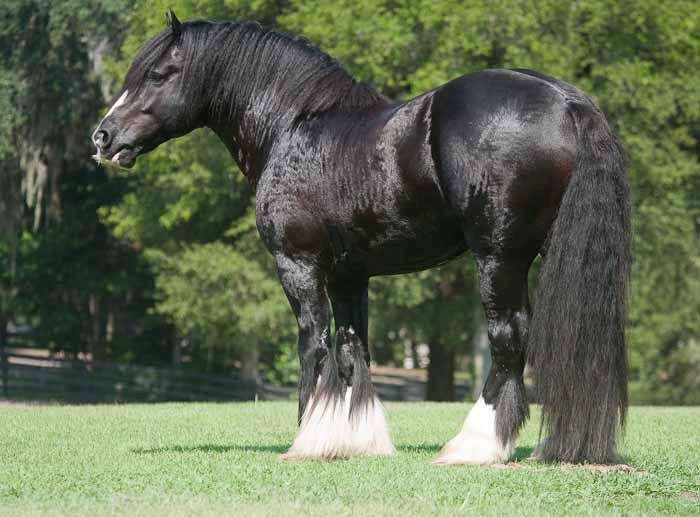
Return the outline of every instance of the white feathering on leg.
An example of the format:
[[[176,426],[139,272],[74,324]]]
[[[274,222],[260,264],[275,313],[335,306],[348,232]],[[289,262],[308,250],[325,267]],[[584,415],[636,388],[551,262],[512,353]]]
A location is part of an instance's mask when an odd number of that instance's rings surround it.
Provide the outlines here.
[[[515,446],[511,441],[504,446],[496,434],[496,412],[493,406],[485,403],[481,396],[469,413],[459,434],[447,443],[433,463],[438,464],[489,464],[506,462],[512,454]]]
[[[391,456],[396,452],[391,440],[383,407],[378,397],[374,395],[367,405],[359,409],[359,414],[351,416],[351,422],[353,445],[353,454],[362,455]],[[349,404],[349,394],[345,399]]]
[[[344,397],[338,395],[332,396],[316,394],[319,399],[315,405],[311,399],[302,418],[299,430],[292,446],[280,459],[287,460],[348,458],[354,456],[387,456],[396,453],[390,438],[387,423],[381,403],[375,395],[366,407],[357,409],[358,413],[350,415],[352,387],[348,387]]]

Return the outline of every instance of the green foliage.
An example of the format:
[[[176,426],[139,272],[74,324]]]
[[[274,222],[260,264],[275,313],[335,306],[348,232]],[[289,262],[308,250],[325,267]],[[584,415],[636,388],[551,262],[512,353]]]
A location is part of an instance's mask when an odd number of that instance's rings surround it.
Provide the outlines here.
[[[235,20],[255,20],[265,24],[273,24],[277,15],[282,11],[287,2],[277,0],[151,0],[137,2],[129,17],[127,37],[122,49],[123,58],[120,63],[115,64],[115,70],[125,71],[138,49],[147,39],[165,28],[165,14],[170,7],[175,11],[179,19],[184,20],[190,19]],[[120,73],[118,77],[122,78],[124,74]]]
[[[345,65],[359,79],[373,84],[386,94],[397,98],[410,89],[409,76],[418,67],[423,64],[424,57],[421,53],[421,46],[426,44],[419,39],[424,35],[415,31],[417,6],[410,0],[394,2],[363,0],[358,1],[342,0],[331,2],[313,0],[309,2],[295,1],[287,12],[278,18],[278,24],[291,32],[303,34],[329,54]]]
[[[173,323],[187,346],[182,352],[189,355],[194,364],[210,369],[227,369],[249,349],[262,351],[260,369],[263,377],[279,382],[292,382],[296,377],[289,367],[288,351],[295,349],[294,320],[276,276],[272,262],[260,243],[255,225],[251,188],[236,168],[224,147],[208,131],[198,131],[187,138],[169,143],[143,158],[134,170],[117,172],[133,187],[119,204],[101,209],[102,220],[112,226],[116,236],[138,244],[143,249],[156,278],[157,312]]]
[[[170,256],[155,250],[148,254],[158,269],[157,286],[161,299],[156,307],[159,312],[171,318],[180,332],[190,340],[206,349],[214,348],[230,361],[239,357],[240,352],[261,349],[266,342],[288,346],[295,341],[295,327],[282,290],[278,281],[263,268],[258,261],[250,259],[229,245],[215,242],[186,248],[176,255]]]
[[[459,352],[469,354],[478,327],[472,316],[479,302],[475,268],[471,260],[459,259],[441,267],[409,275],[377,278],[373,280],[371,294],[372,318],[371,331],[377,359],[381,362],[392,362],[401,366],[404,352],[403,340],[408,339],[415,343],[426,343],[455,347]]]
[[[309,0],[293,3],[291,10],[279,19],[282,24],[309,37],[348,66],[357,75],[400,97],[419,94],[465,72],[488,67],[530,68],[570,81],[595,97],[617,129],[627,149],[634,200],[635,262],[633,274],[629,333],[632,397],[637,401],[698,403],[700,395],[700,363],[698,355],[700,336],[700,240],[700,131],[700,35],[700,12],[695,1],[678,2],[587,0],[578,2],[540,1],[458,2],[453,0],[410,2],[328,2]],[[402,293],[401,284],[388,282],[385,287]],[[438,293],[439,274],[427,293]]]
[[[254,19],[306,37],[343,63],[356,77],[399,100],[422,93],[464,73],[486,67],[527,67],[568,80],[593,96],[611,120],[627,148],[634,201],[634,261],[629,329],[632,399],[638,402],[700,403],[700,95],[700,11],[692,0],[661,3],[650,0],[513,1],[400,0],[396,1],[254,0],[59,1],[5,0],[0,6],[0,229],[5,237],[0,253],[4,268],[23,256],[15,273],[2,275],[2,299],[16,307],[20,278],[29,282],[19,292],[24,312],[38,323],[55,347],[89,348],[93,317],[88,314],[91,295],[121,308],[122,328],[134,326],[134,334],[122,333],[111,346],[114,354],[127,359],[169,356],[169,347],[187,337],[197,363],[214,350],[214,364],[228,364],[257,340],[263,373],[273,380],[291,381],[295,354],[291,314],[276,282],[274,267],[255,234],[252,191],[220,143],[205,130],[167,144],[142,159],[134,170],[105,174],[86,161],[91,151],[87,138],[97,117],[102,90],[119,82],[141,43],[164,27],[164,13],[171,5],[181,18]],[[376,279],[371,284],[371,335],[376,357],[383,362],[398,362],[403,352],[400,338],[455,346],[464,353],[476,325],[472,316],[478,303],[476,274],[470,258],[414,275]],[[30,203],[50,208],[57,198],[55,217],[62,225],[21,238],[36,216],[18,204],[19,183],[38,184],[23,166],[23,179],[17,172],[21,155],[42,146],[53,157],[44,190],[27,188]],[[108,42],[100,64],[91,58],[101,42]],[[176,339],[162,325],[163,317],[177,329]]]
[[[141,159],[133,171],[116,172],[130,183],[131,190],[118,205],[104,207],[101,212],[102,220],[112,227],[116,236],[138,244],[145,252],[156,278],[157,312],[172,322],[187,345],[184,351],[196,363],[210,369],[226,369],[251,348],[260,352],[260,371],[263,377],[275,382],[294,382],[297,373],[289,364],[296,361],[296,340],[294,319],[279,283],[271,260],[259,241],[252,206],[252,189],[235,165],[223,145],[208,131],[200,129],[187,138],[170,142]],[[235,16],[272,21],[270,14],[277,8],[274,2],[181,2],[141,2],[132,13],[129,32],[122,49],[123,59],[111,63],[110,69],[116,80],[122,77],[146,34],[154,34],[164,27],[164,13],[171,5],[180,18],[231,18]]]
[[[156,246],[172,251],[176,250],[179,242],[208,242],[221,237],[229,228],[231,222],[245,216],[247,208],[252,203],[252,192],[244,177],[240,174],[222,144],[210,133],[202,130],[196,132],[187,138],[171,142],[141,158],[134,170],[122,170],[112,173],[125,179],[130,186],[129,192],[119,205],[104,207],[100,212],[104,221],[112,226],[117,237],[137,242],[146,247]]]
[[[123,196],[126,186],[122,178],[105,176],[89,157],[94,150],[88,139],[102,103],[99,63],[101,54],[118,41],[124,26],[124,14],[132,2],[117,0],[43,2],[28,0],[9,0],[0,4],[0,105],[3,115],[0,125],[0,216],[3,241],[0,245],[0,299],[0,325],[10,318],[32,324],[38,344],[67,353],[90,352],[98,359],[108,355],[123,360],[158,361],[169,354],[170,327],[159,317],[148,316],[148,307],[153,304],[153,278],[145,262],[128,243],[115,240],[97,219],[97,207],[110,205]]]

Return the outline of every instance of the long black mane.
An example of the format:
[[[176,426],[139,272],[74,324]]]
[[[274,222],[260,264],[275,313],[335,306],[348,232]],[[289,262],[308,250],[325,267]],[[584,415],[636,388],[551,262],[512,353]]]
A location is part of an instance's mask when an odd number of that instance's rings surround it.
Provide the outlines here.
[[[240,121],[246,110],[254,110],[256,116],[298,119],[331,110],[351,111],[360,110],[388,102],[386,98],[369,85],[355,80],[337,61],[321,51],[303,38],[291,36],[260,25],[255,22],[214,22],[197,20],[184,23],[182,32],[178,38],[169,27],[151,39],[143,46],[126,77],[125,88],[137,92],[144,83],[148,73],[177,41],[178,47],[183,54],[184,65],[181,89],[192,106],[199,106],[204,98],[209,104],[206,108],[212,121]]]

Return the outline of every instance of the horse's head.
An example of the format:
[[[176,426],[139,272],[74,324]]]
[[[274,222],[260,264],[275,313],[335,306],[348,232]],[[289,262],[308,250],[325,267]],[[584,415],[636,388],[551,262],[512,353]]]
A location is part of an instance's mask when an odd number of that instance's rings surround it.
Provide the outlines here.
[[[160,144],[172,138],[183,135],[200,126],[201,108],[189,101],[183,78],[186,58],[183,48],[183,25],[171,10],[167,15],[168,27],[143,46],[129,69],[120,95],[93,133],[92,139],[97,151],[94,157],[97,161],[131,168],[139,155],[154,149]]]

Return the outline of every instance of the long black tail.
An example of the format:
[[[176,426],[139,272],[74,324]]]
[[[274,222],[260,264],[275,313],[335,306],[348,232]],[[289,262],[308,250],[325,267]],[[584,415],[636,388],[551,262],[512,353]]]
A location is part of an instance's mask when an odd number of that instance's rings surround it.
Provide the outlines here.
[[[629,188],[624,168],[624,152],[601,112],[586,99],[569,103],[578,133],[578,147],[574,170],[551,231],[546,257],[543,262],[528,341],[528,358],[534,370],[537,391],[543,407],[543,423],[549,434],[537,455],[545,461],[608,463],[619,461],[616,454],[617,436],[624,425],[628,403],[625,334],[627,288],[631,256],[631,243]]]

